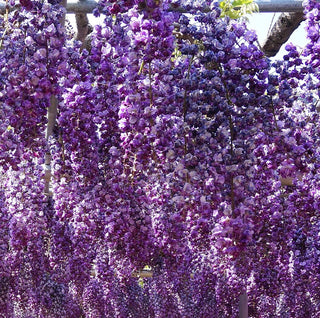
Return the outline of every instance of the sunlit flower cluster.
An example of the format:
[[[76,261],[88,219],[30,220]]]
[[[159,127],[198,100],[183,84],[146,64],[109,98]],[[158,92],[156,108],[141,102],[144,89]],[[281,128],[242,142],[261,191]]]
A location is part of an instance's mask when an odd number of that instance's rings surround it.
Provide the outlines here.
[[[256,34],[242,22],[221,18],[218,6],[210,1],[100,1],[94,14],[103,16],[104,20],[92,33],[90,50],[83,49],[77,41],[68,41],[62,22],[64,11],[58,4],[23,0],[22,7],[0,20],[5,31],[0,31],[0,153],[1,170],[0,193],[0,313],[9,317],[95,317],[238,317],[239,295],[248,293],[250,317],[317,317],[320,286],[318,268],[320,251],[319,234],[319,150],[318,79],[319,3],[305,0],[309,42],[302,59],[296,47],[289,44],[283,61],[271,63],[258,48]],[[46,137],[47,113],[56,96],[58,102],[57,119],[51,135]],[[189,11],[188,15],[173,9],[179,5]],[[210,5],[211,11],[205,14],[198,9]],[[49,159],[50,178],[43,168]]]

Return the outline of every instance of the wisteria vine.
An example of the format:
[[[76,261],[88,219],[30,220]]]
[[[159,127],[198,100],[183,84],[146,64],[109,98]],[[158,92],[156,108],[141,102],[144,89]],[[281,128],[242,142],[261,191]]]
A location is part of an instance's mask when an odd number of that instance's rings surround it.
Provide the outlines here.
[[[283,61],[269,61],[259,49],[256,34],[247,28],[245,22],[222,17],[219,5],[210,1],[129,0],[100,2],[94,12],[104,21],[92,31],[90,47],[85,48],[69,35],[62,23],[66,10],[56,1],[20,1],[21,6],[0,17],[0,295],[0,317],[93,317],[160,317],[238,317],[240,295],[248,294],[249,317],[320,317],[319,234],[319,139],[319,33],[320,4],[314,0],[304,1],[309,43],[302,52],[290,43]],[[53,100],[57,100],[57,118],[50,136],[46,135],[47,114]],[[211,8],[209,13],[198,10],[204,5]]]

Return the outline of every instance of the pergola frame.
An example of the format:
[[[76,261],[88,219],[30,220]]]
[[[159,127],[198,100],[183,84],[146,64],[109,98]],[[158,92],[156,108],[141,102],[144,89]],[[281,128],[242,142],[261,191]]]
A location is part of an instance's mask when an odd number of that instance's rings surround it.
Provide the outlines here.
[[[266,12],[299,12],[303,11],[302,2],[301,0],[255,0],[255,2],[258,6],[261,13]],[[96,6],[97,2],[93,0],[81,0],[77,1],[68,1],[66,7],[68,13],[91,13]],[[1,1],[0,4],[0,11],[4,11],[6,7],[5,2]],[[204,7],[202,11],[209,11],[209,8]],[[185,11],[181,8],[176,9],[172,9],[174,10]]]

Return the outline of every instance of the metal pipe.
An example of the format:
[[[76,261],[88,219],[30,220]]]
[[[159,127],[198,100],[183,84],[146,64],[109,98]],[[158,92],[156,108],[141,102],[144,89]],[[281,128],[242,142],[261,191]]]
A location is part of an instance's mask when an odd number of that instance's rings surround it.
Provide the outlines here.
[[[301,0],[257,0],[254,2],[258,5],[260,13],[267,12],[296,12],[303,11],[302,2]],[[69,1],[67,4],[67,13],[91,13],[96,6],[97,2],[93,0],[80,0],[78,1]],[[6,6],[4,2],[0,1],[0,12],[4,11]],[[204,8],[204,11],[209,11],[209,8]],[[179,11],[183,11],[183,9],[178,9]]]
[[[81,0],[76,2],[72,1],[68,2],[67,5],[67,12],[70,13],[92,13],[93,9],[97,6],[97,2],[93,0]]]
[[[259,7],[259,12],[299,12],[303,11],[302,1],[294,0],[256,0],[255,2]]]
[[[248,297],[246,292],[244,292],[244,293],[240,295],[239,306],[239,318],[248,318]]]

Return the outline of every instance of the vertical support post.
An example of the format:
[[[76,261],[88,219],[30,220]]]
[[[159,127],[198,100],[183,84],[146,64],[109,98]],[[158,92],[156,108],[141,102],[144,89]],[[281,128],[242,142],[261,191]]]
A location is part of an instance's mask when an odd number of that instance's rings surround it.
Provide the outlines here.
[[[47,118],[48,120],[45,135],[47,141],[51,135],[52,137],[54,127],[56,122],[58,106],[58,99],[56,96],[52,95],[50,98],[50,103],[47,112]],[[44,190],[46,195],[51,196],[50,190],[51,170],[51,157],[50,153],[46,153],[45,158],[45,190]],[[65,15],[61,18],[60,23],[64,26],[65,24]],[[66,7],[67,1],[68,0],[62,0],[62,6]]]
[[[248,318],[248,297],[246,292],[244,292],[244,293],[240,295],[239,304],[239,318]]]
[[[47,121],[46,134],[46,139],[48,140],[51,135],[52,137],[54,127],[56,122],[58,105],[58,100],[56,96],[52,95],[50,99],[50,104],[48,108],[47,115],[48,123]],[[52,194],[50,191],[51,169],[51,155],[48,151],[45,156],[45,193],[47,196],[51,196]]]
[[[52,137],[54,126],[56,121],[57,113],[57,109],[58,101],[56,97],[57,96],[52,95],[50,99],[50,104],[48,108],[47,117],[48,121],[46,131],[46,139],[48,140],[51,135]]]

